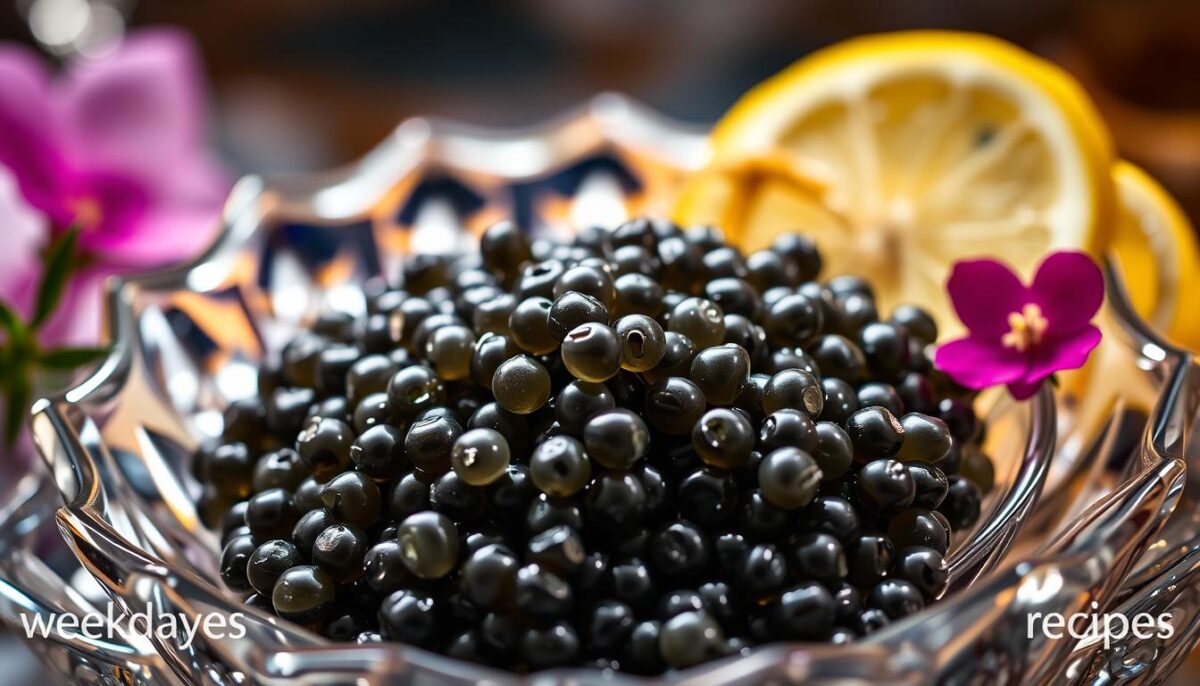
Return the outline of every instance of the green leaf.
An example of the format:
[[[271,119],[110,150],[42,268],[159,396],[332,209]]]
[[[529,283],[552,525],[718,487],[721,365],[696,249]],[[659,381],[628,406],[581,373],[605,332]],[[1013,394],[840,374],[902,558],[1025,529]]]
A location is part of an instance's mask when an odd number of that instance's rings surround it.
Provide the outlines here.
[[[44,275],[37,294],[36,307],[31,324],[36,329],[53,313],[59,302],[72,270],[76,244],[79,231],[75,228],[71,228],[52,244],[47,254]]]
[[[25,327],[17,313],[13,310],[4,302],[0,300],[0,327],[8,332],[10,339],[23,338],[25,333]]]
[[[42,352],[39,357],[39,364],[43,367],[58,370],[71,370],[91,363],[102,358],[108,354],[109,349],[104,347],[64,347]]]
[[[21,431],[29,409],[31,389],[29,383],[29,378],[25,370],[13,370],[17,372],[10,377],[10,391],[6,400],[5,433],[4,431],[5,444],[8,448],[12,447]]]

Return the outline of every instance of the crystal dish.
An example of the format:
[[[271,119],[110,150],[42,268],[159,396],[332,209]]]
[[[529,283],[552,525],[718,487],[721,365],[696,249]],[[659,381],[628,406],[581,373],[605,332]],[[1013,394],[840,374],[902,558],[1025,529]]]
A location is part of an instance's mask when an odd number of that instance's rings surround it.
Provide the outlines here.
[[[245,613],[249,630],[242,639],[178,641],[121,630],[102,641],[59,633],[27,643],[63,683],[136,684],[648,683],[647,679],[598,670],[572,669],[517,675],[461,662],[402,644],[340,645],[246,606],[216,580],[217,538],[201,525],[194,505],[199,488],[188,467],[195,445],[221,431],[221,410],[227,402],[256,392],[256,360],[279,347],[322,306],[358,312],[365,306],[348,285],[394,269],[405,252],[454,252],[491,221],[510,216],[536,233],[568,233],[582,221],[612,225],[632,214],[664,212],[683,176],[706,163],[705,136],[615,95],[602,95],[578,111],[531,131],[485,131],[420,119],[404,122],[385,143],[351,167],[324,175],[242,180],[230,195],[216,244],[190,265],[109,283],[107,325],[114,352],[76,386],[35,405],[31,427],[45,464],[9,489],[0,521],[0,619],[20,631],[22,616],[144,611],[150,604],[189,616]],[[996,459],[996,487],[985,503],[980,525],[959,535],[949,556],[952,584],[944,600],[849,647],[778,643],[662,677],[676,683],[1030,683],[1142,683],[1167,674],[1199,639],[1197,501],[1185,486],[1187,438],[1198,395],[1191,355],[1161,340],[1134,316],[1112,267],[1102,325],[1106,338],[1090,371],[1069,376],[1058,394],[1044,388],[1030,403],[1018,404],[999,391],[981,394],[978,409],[990,421],[986,450]],[[1171,638],[1114,644],[1104,652],[1095,640],[1028,636],[1028,612],[1156,613],[1175,609]]]

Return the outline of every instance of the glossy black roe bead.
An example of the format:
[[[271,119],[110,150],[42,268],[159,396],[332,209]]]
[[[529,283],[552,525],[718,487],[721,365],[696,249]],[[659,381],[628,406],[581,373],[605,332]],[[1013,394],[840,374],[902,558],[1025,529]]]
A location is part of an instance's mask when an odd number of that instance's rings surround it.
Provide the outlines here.
[[[788,579],[788,571],[784,557],[778,548],[771,544],[758,544],[750,548],[735,574],[734,580],[737,590],[746,598],[752,602],[761,603],[775,598],[783,589]]]
[[[737,314],[727,314],[725,318],[726,326],[725,343],[737,345],[747,351],[751,364],[752,370],[760,370],[766,367],[770,360],[770,348],[763,328],[747,318]]]
[[[583,541],[576,530],[566,525],[557,525],[549,528],[530,538],[526,548],[525,561],[531,563],[566,578],[571,576],[585,563],[586,551]]]
[[[903,304],[896,307],[892,312],[889,321],[896,325],[903,326],[909,335],[918,339],[927,344],[936,342],[938,335],[938,329],[936,323],[931,315],[923,309],[913,305]]]
[[[801,281],[809,281],[816,278],[820,273],[822,265],[822,260],[815,243],[809,237],[795,233],[785,233],[778,236],[771,245],[771,250],[790,261],[796,267],[796,278]]]
[[[821,469],[824,480],[832,480],[841,478],[850,469],[853,459],[853,444],[847,432],[840,426],[832,422],[824,421],[816,423],[815,428],[817,443],[815,450],[809,452]]]
[[[666,667],[659,650],[659,637],[661,630],[661,623],[653,620],[647,620],[639,623],[633,628],[626,643],[622,655],[622,667],[636,674],[643,675],[655,675],[661,673]]]
[[[394,540],[384,540],[369,548],[363,559],[363,575],[362,582],[366,584],[375,598],[383,598],[398,590],[415,584],[418,580],[403,564],[403,552],[398,542]]]
[[[799,534],[784,547],[790,572],[797,579],[811,579],[835,586],[848,572],[846,557],[840,540],[832,534],[818,531]]]
[[[548,330],[555,339],[560,342],[575,328],[588,323],[607,325],[609,321],[609,313],[603,303],[595,297],[574,291],[569,291],[555,299],[547,313],[547,322]],[[514,325],[514,336],[518,333]]]
[[[803,410],[783,409],[765,416],[758,430],[758,449],[765,455],[782,447],[795,447],[811,454],[818,449],[816,424]]]
[[[600,654],[613,654],[624,646],[632,632],[637,621],[633,609],[625,603],[611,600],[602,600],[586,611],[583,621],[582,628],[586,646],[589,651]]]
[[[443,474],[450,469],[450,457],[454,444],[462,433],[462,428],[455,419],[442,415],[430,415],[413,423],[405,436],[403,446],[405,455],[412,464],[423,472],[433,475]]]
[[[397,539],[404,554],[403,561],[406,567],[417,576],[426,579],[435,579],[447,575],[457,566],[460,546],[457,526],[445,516],[429,510],[411,515],[401,522],[397,532]]]
[[[223,424],[222,439],[224,443],[239,442],[249,445],[258,445],[264,436],[266,427],[266,410],[261,399],[254,397],[235,400],[227,405],[223,413]]]
[[[729,521],[737,513],[738,499],[738,492],[736,484],[732,476],[724,471],[707,468],[697,470],[686,476],[679,482],[675,494],[675,501],[682,516],[704,527],[713,527]]]
[[[292,491],[298,487],[308,475],[308,469],[301,461],[298,454],[292,448],[283,448],[261,456],[254,468],[252,480],[252,487],[255,492],[259,492],[273,488],[282,488]]]
[[[750,374],[750,359],[748,353],[736,344],[724,344],[700,350],[693,359],[690,368],[690,379],[699,389],[708,403],[716,405],[730,405],[737,399]]]
[[[276,613],[285,618],[303,624],[317,622],[325,618],[333,608],[336,598],[336,582],[330,574],[320,567],[308,565],[299,565],[291,568],[284,572],[276,583],[271,595],[272,604]]]
[[[690,297],[682,300],[672,308],[668,324],[668,330],[685,336],[700,350],[721,344],[725,333],[724,312],[718,305],[705,298]]]
[[[475,486],[484,486],[494,482],[502,476],[510,465],[511,455],[507,440],[499,433],[493,429],[470,429],[457,438],[451,453],[451,464],[455,473],[466,483]]]
[[[430,505],[432,509],[456,522],[465,523],[473,521],[482,514],[485,506],[485,494],[482,488],[466,483],[456,472],[450,471],[437,478],[430,486]]]
[[[697,592],[689,590],[677,590],[667,594],[659,601],[655,615],[661,620],[665,621],[683,612],[696,612],[705,611],[705,601]]]
[[[507,336],[511,333],[509,322],[512,313],[519,301],[515,296],[509,293],[499,293],[480,303],[473,310],[471,320],[471,328],[481,336],[486,333]]]
[[[867,596],[867,603],[868,607],[881,610],[893,621],[915,613],[924,608],[924,600],[919,590],[912,584],[907,581],[898,579],[885,579],[871,589]]]
[[[272,591],[277,580],[285,571],[301,563],[300,555],[295,545],[287,541],[276,539],[265,542],[259,546],[250,557],[246,567],[246,576],[251,586],[260,594],[269,595]]]
[[[385,423],[367,428],[353,443],[350,450],[350,458],[359,472],[376,480],[385,481],[401,473],[408,466],[408,459],[404,452],[404,436],[395,428]]]
[[[589,420],[583,429],[583,443],[589,458],[605,467],[616,470],[629,469],[646,454],[650,441],[649,432],[642,419],[637,414],[625,409],[614,409],[596,415]]]
[[[774,345],[783,347],[806,345],[822,332],[824,324],[822,310],[812,299],[798,293],[793,293],[784,296],[771,304],[765,315],[763,324],[768,340]]]
[[[904,327],[889,323],[871,322],[864,326],[859,333],[859,344],[871,372],[879,378],[890,379],[898,378],[909,366],[909,341],[907,331]]]
[[[855,479],[855,493],[860,503],[869,511],[879,516],[891,517],[913,504],[916,492],[915,482],[903,463],[894,460],[882,459],[870,462],[862,467]]]
[[[620,303],[622,296],[621,292],[622,288],[620,281],[621,277],[629,275],[635,275],[643,277],[648,281],[653,281],[656,285],[659,267],[656,257],[643,247],[639,245],[625,245],[617,248],[611,252],[609,261],[615,278],[616,301]],[[659,286],[660,293],[661,298],[661,286]]]
[[[554,291],[555,299],[560,298],[569,292],[576,292],[599,301],[606,309],[612,306],[615,299],[615,288],[613,278],[607,270],[591,266],[575,266],[565,271],[555,284]]]
[[[860,524],[857,510],[848,500],[839,497],[822,495],[817,497],[805,508],[800,517],[803,527],[809,531],[829,533],[845,544],[854,541],[860,533]]]
[[[355,431],[361,434],[376,426],[384,424],[399,424],[399,419],[393,410],[386,393],[373,393],[361,400],[355,408],[352,414],[352,423]]]
[[[854,342],[840,335],[826,335],[818,338],[815,343],[806,349],[824,375],[840,378],[849,383],[854,384],[859,382],[864,378],[866,371],[866,361],[862,352]]]
[[[734,408],[739,410],[755,425],[759,425],[765,416],[762,406],[762,400],[766,384],[770,378],[768,374],[750,374],[742,391],[733,404]]]
[[[325,570],[338,582],[354,581],[363,573],[363,560],[369,544],[369,539],[362,529],[349,524],[338,523],[328,527],[318,535],[314,543],[311,556],[313,563]]]
[[[762,299],[756,288],[742,278],[718,278],[706,283],[704,292],[705,297],[719,306],[727,315],[736,314],[751,320],[757,320],[761,314],[763,307]]]
[[[622,343],[617,334],[607,325],[598,323],[590,323],[578,326],[570,331],[562,342],[561,359],[567,370],[577,379],[594,382],[603,382],[615,375],[621,369],[622,357]]]
[[[401,520],[412,514],[430,509],[429,499],[430,485],[418,478],[416,474],[410,473],[401,478],[390,490],[387,500],[387,511],[390,517],[397,520]]]
[[[413,365],[399,370],[392,378],[388,386],[387,395],[393,409],[400,417],[409,418],[429,408],[442,404],[445,399],[445,390],[442,382],[434,370],[423,365]]]
[[[640,558],[630,557],[615,561],[609,568],[609,583],[612,596],[630,605],[636,610],[644,610],[652,607],[658,598],[656,585],[648,566]]]
[[[610,531],[627,529],[643,517],[646,497],[640,480],[630,472],[612,471],[596,477],[588,487],[585,501],[588,520],[602,531]]]
[[[991,459],[975,446],[965,447],[958,468],[958,473],[975,484],[984,495],[991,491],[995,482],[994,466]]]
[[[702,262],[705,276],[710,282],[726,278],[744,278],[748,273],[742,256],[737,249],[724,245],[723,239],[710,246],[699,246],[703,252]]]
[[[701,249],[679,237],[667,237],[658,243],[655,253],[660,265],[660,281],[665,288],[685,292],[691,292],[694,285],[703,279],[703,263]]]
[[[655,367],[641,374],[647,384],[653,384],[673,376],[687,376],[690,372],[691,361],[695,354],[696,348],[693,342],[688,338],[678,333],[669,331],[665,335],[665,348],[663,357]]]
[[[399,336],[401,332],[393,329],[388,315],[375,313],[370,315],[356,327],[356,343],[362,348],[365,353],[376,354],[386,354],[401,343]]]
[[[470,374],[476,339],[475,333],[468,327],[460,325],[443,326],[430,334],[426,342],[424,356],[442,380],[455,381],[467,378]]]
[[[697,526],[686,520],[679,520],[662,527],[652,537],[649,548],[649,559],[655,570],[665,578],[680,581],[697,577],[708,567],[711,555],[709,543],[706,536]]]
[[[562,262],[551,257],[535,263],[527,264],[522,270],[517,282],[517,296],[523,300],[533,297],[553,299],[554,286],[558,279],[565,271],[565,267]]]
[[[206,456],[201,467],[204,479],[215,487],[218,493],[229,496],[244,497],[249,494],[251,490],[255,459],[247,446],[243,443],[222,444]]]
[[[438,603],[433,596],[415,589],[401,589],[393,592],[385,598],[378,612],[378,621],[381,634],[386,638],[391,640],[419,646],[430,646],[440,633],[440,620]]]
[[[910,412],[919,412],[925,414],[932,414],[935,410],[935,401],[933,387],[927,376],[919,372],[911,371],[905,373],[895,387],[906,410]]]
[[[835,302],[834,331],[853,340],[858,340],[861,329],[869,324],[878,320],[878,313],[874,299],[870,296],[857,293],[843,294],[834,293]]]
[[[766,500],[773,505],[786,510],[794,510],[805,506],[815,497],[822,478],[821,472],[815,461],[807,452],[795,447],[785,447],[774,450],[765,455],[758,468],[758,483]]]
[[[248,501],[239,501],[231,506],[225,512],[221,519],[220,527],[219,529],[223,543],[228,541],[232,536],[231,532],[240,529],[244,529],[247,534],[249,531],[245,524],[245,513],[248,505]]]
[[[568,384],[557,395],[554,404],[555,418],[565,431],[580,437],[588,420],[600,413],[614,409],[616,405],[613,395],[604,384],[576,380]]]
[[[472,602],[478,606],[495,610],[512,606],[515,601],[517,572],[520,565],[514,553],[505,546],[492,544],[483,547],[476,551],[464,562],[461,570],[460,581],[464,595]]]
[[[287,343],[284,347],[281,354],[282,362],[282,376],[284,381],[290,385],[308,388],[316,388],[316,365],[320,354],[326,344],[319,336],[309,333],[303,333]]]
[[[306,557],[311,555],[312,548],[317,536],[326,528],[336,523],[332,516],[322,508],[318,507],[304,513],[294,526],[290,538],[301,553]]]
[[[378,486],[369,476],[360,472],[348,471],[334,477],[322,487],[321,498],[324,507],[336,520],[364,528],[373,524],[380,514],[382,498]]]
[[[893,565],[892,577],[909,582],[918,590],[926,601],[933,601],[945,591],[948,581],[948,574],[946,564],[942,554],[931,548],[919,546],[900,549]]]
[[[820,376],[820,370],[814,359],[798,347],[783,347],[771,352],[769,358],[762,367],[763,372],[773,374],[790,369],[799,369],[815,376]]]
[[[465,321],[456,315],[447,313],[439,313],[426,318],[415,330],[409,343],[409,350],[414,354],[422,356],[427,355],[427,344],[434,333],[443,328],[454,326],[465,325]],[[453,303],[447,303],[448,307],[453,308]]]
[[[657,321],[644,314],[632,314],[623,316],[614,323],[613,328],[621,346],[621,366],[628,371],[643,372],[653,369],[663,360],[667,350],[667,339],[665,333]]]
[[[305,416],[305,423],[311,422],[314,418],[323,419],[335,419],[345,422],[349,421],[351,408],[348,400],[343,396],[331,396],[323,399],[309,408]]]
[[[759,250],[752,253],[745,258],[745,263],[747,270],[746,280],[752,284],[759,292],[764,292],[773,287],[793,287],[799,283],[798,270],[795,263],[772,250]]]
[[[343,345],[330,345],[321,352],[318,357],[315,371],[318,389],[326,394],[344,394],[346,390],[346,381],[348,373],[353,365],[361,356],[361,350],[355,346]]]
[[[937,418],[914,412],[901,417],[900,422],[904,430],[904,438],[900,451],[896,454],[897,459],[904,461],[919,461],[931,463],[937,463],[945,459],[952,447],[952,440],[950,432],[946,424]]]
[[[673,376],[652,385],[646,392],[645,415],[648,422],[662,432],[672,435],[688,435],[705,410],[706,400],[702,392],[696,384],[686,378]]]
[[[899,417],[905,414],[905,408],[902,400],[895,388],[889,384],[877,382],[871,382],[863,385],[858,389],[857,394],[858,403],[860,407],[867,407],[876,406],[885,408],[894,415]]]
[[[912,500],[913,506],[928,510],[936,510],[938,505],[941,505],[949,488],[949,484],[943,471],[930,464],[922,462],[911,462],[905,464],[914,484],[917,488],[917,497]]]
[[[518,303],[509,318],[510,339],[520,348],[531,354],[538,355],[550,353],[557,349],[560,339],[551,333],[549,323],[549,314],[553,304],[551,300],[543,297],[529,297]]]
[[[664,291],[657,281],[643,273],[624,272],[622,266],[618,264],[618,272],[622,274],[615,280],[615,289],[616,295],[614,303],[610,310],[610,317],[620,317],[637,314],[653,317],[658,317],[664,312],[665,306],[663,299]]]
[[[695,424],[691,434],[692,444],[700,458],[707,464],[723,469],[734,469],[746,463],[755,444],[755,436],[751,423],[742,413],[735,410],[723,408],[714,408],[703,415]]]
[[[659,649],[662,657],[672,668],[681,669],[721,656],[725,649],[725,638],[720,626],[706,612],[683,612],[664,623],[659,635]]]
[[[810,581],[805,581],[784,591],[770,609],[769,622],[781,638],[808,640],[822,640],[828,638],[832,629],[836,610],[835,600],[828,590],[820,584]]]
[[[739,524],[740,528],[751,539],[758,541],[777,540],[796,528],[796,518],[793,512],[777,507],[768,501],[759,487],[744,492],[741,501]]]
[[[977,434],[979,427],[979,423],[974,411],[970,404],[957,398],[943,398],[938,404],[936,413],[938,418],[946,424],[955,442],[961,445],[969,443]]]
[[[582,490],[591,478],[591,464],[582,444],[576,439],[566,436],[556,436],[539,444],[534,450],[529,461],[530,474],[535,485],[543,492],[555,497],[568,497]]]
[[[939,513],[916,507],[912,507],[902,512],[889,521],[888,536],[897,547],[903,548],[913,546],[920,546],[930,548],[944,555],[948,550],[951,534],[949,525],[944,516]]]
[[[575,598],[571,585],[558,573],[537,563],[529,563],[519,568],[516,573],[515,582],[514,602],[519,611],[529,616],[545,620],[557,619],[566,615],[571,611]]]
[[[888,538],[882,535],[869,533],[845,544],[844,548],[849,572],[846,578],[860,589],[870,589],[889,571],[894,553],[894,547]]]
[[[246,511],[246,523],[256,539],[262,541],[287,538],[300,517],[300,513],[295,506],[291,492],[278,487],[254,495],[249,501]]]
[[[579,638],[570,624],[561,621],[543,628],[539,627],[530,628],[524,634],[521,641],[521,656],[530,669],[537,670],[569,664],[576,660],[581,650]]]
[[[945,498],[936,510],[946,516],[953,531],[970,528],[979,518],[982,501],[982,497],[978,488],[973,482],[959,475],[949,476],[948,491]]]
[[[584,519],[580,507],[575,501],[562,498],[550,497],[543,493],[538,495],[530,505],[525,517],[525,530],[531,537],[556,526],[567,526],[577,530],[582,530],[584,526]]]
[[[885,408],[876,406],[865,408],[854,413],[847,421],[845,427],[854,447],[854,459],[858,462],[863,463],[877,459],[894,457],[900,450],[905,436],[903,427],[893,414]]]
[[[380,354],[371,354],[357,359],[350,367],[346,376],[346,396],[352,405],[357,405],[362,399],[371,394],[385,392],[390,381],[398,369],[398,365],[386,355]]]
[[[498,367],[492,381],[492,390],[497,403],[504,409],[517,414],[529,414],[543,407],[549,398],[551,390],[551,378],[545,367],[536,360],[526,355],[520,355],[509,359]]]
[[[470,417],[467,424],[467,429],[486,428],[497,430],[508,441],[511,452],[515,455],[522,455],[527,452],[529,443],[529,429],[527,420],[524,416],[515,414],[503,409],[496,403],[492,402],[480,406]]]
[[[219,570],[222,581],[229,589],[239,592],[249,591],[252,587],[247,575],[247,566],[257,547],[252,536],[248,535],[234,537],[225,544],[220,557]]]
[[[520,227],[509,221],[500,221],[486,229],[480,237],[480,252],[484,266],[496,273],[503,275],[515,275],[522,264],[531,259],[530,241]]]

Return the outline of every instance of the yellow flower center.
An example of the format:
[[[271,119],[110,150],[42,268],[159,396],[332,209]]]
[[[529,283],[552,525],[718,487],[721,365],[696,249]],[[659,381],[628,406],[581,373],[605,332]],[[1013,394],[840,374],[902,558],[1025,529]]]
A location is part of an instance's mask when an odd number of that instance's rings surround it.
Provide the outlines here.
[[[81,231],[87,232],[96,229],[103,220],[103,209],[101,205],[95,198],[87,195],[68,199],[68,208],[75,214],[74,223],[78,225]]]
[[[1024,306],[1020,312],[1013,312],[1008,315],[1009,332],[1002,337],[1002,344],[1006,347],[1012,348],[1020,352],[1024,352],[1041,341],[1048,326],[1048,322],[1037,304],[1029,303]]]

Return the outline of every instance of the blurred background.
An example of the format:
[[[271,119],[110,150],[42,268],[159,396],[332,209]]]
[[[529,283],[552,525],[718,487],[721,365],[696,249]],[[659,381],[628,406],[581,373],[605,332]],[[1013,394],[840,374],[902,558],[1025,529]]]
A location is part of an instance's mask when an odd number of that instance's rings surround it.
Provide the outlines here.
[[[514,0],[510,2],[399,0],[1,0],[0,38],[22,41],[59,54],[100,49],[125,26],[169,24],[184,28],[198,40],[212,88],[214,134],[226,161],[235,172],[298,171],[324,168],[352,160],[383,138],[398,121],[413,114],[435,114],[481,124],[516,126],[539,121],[606,89],[624,92],[673,116],[698,123],[712,122],[746,89],[812,50],[856,34],[920,27],[978,30],[1004,37],[1064,64],[1087,84],[1115,132],[1122,155],[1147,168],[1181,198],[1195,220],[1200,209],[1200,6],[1192,0],[972,0],[817,1],[813,0],[609,0]]]
[[[982,31],[1006,38],[1063,64],[1086,85],[1113,129],[1121,155],[1145,167],[1178,197],[1196,225],[1200,222],[1200,3],[1193,0],[973,0],[840,0],[834,3],[805,0],[517,0],[502,2],[453,0],[0,0],[0,40],[19,42],[58,58],[102,53],[128,28],[166,24],[184,29],[198,42],[210,86],[211,132],[221,158],[234,173],[317,170],[343,164],[364,153],[407,116],[430,114],[483,125],[522,126],[548,118],[600,91],[621,91],[671,116],[702,125],[716,120],[745,90],[813,50],[856,34],[911,28],[948,28]],[[37,670],[10,636],[0,641],[1,682],[14,686],[38,682]],[[1200,660],[1193,659],[1175,683],[1194,683]]]

